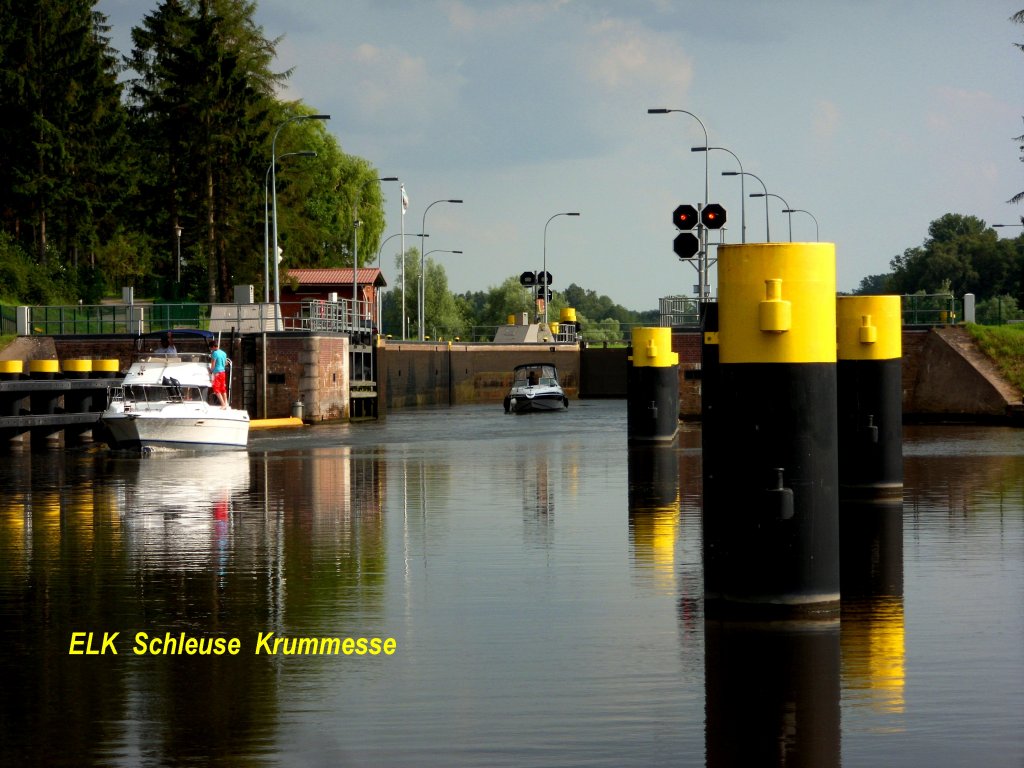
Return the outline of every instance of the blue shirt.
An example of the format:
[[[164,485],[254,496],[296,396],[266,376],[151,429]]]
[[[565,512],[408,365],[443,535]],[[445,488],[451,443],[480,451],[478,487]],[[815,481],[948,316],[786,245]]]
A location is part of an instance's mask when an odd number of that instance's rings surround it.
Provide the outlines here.
[[[226,363],[227,357],[225,352],[219,348],[210,353],[212,366],[211,373],[215,374],[221,372],[225,372],[226,368]]]

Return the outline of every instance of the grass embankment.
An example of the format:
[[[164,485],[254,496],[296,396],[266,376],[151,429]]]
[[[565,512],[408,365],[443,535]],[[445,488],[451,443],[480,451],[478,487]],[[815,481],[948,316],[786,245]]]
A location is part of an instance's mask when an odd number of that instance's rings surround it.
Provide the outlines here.
[[[1019,325],[989,326],[966,324],[967,331],[977,340],[980,349],[995,362],[1000,371],[1008,381],[1024,391],[1024,328]]]

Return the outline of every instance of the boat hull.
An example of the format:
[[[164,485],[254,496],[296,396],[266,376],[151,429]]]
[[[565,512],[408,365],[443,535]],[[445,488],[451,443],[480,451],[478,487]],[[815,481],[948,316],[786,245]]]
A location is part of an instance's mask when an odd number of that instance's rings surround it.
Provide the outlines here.
[[[208,413],[174,416],[156,413],[105,413],[101,418],[104,440],[114,449],[188,448],[243,448],[247,445],[249,424],[248,414],[243,411],[212,409]]]
[[[505,412],[522,413],[563,410],[568,407],[568,401],[564,394],[560,391],[540,394],[533,394],[525,392],[511,393],[505,399]]]

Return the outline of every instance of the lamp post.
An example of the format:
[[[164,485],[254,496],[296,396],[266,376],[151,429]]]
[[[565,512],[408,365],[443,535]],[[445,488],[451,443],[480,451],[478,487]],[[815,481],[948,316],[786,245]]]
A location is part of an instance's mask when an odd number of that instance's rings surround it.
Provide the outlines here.
[[[426,257],[433,253],[438,252],[456,254],[461,254],[464,252],[461,250],[453,250],[435,249],[423,255],[424,263],[426,258]],[[422,340],[424,339],[424,335],[421,329],[420,335]]]
[[[329,120],[331,115],[319,114],[313,115],[297,115],[290,118],[278,125],[273,136],[272,143],[271,179],[272,185],[273,220],[273,240],[275,259],[274,263],[275,305],[275,331],[280,323],[280,290],[278,261],[277,256],[279,252],[278,243],[277,209],[276,194],[276,140],[282,129],[290,123],[303,120]]]
[[[404,233],[404,220],[403,222],[403,231],[392,235],[383,240],[378,250],[377,265],[379,270],[381,266],[381,255],[385,244],[392,239],[396,237],[402,237],[402,244],[403,248],[402,255],[402,293],[403,297],[402,318],[402,339],[406,333],[404,327],[405,323],[404,300],[405,291],[404,246],[405,231]],[[378,329],[383,335],[382,320],[382,312],[380,300],[378,302]],[[411,236],[425,237],[429,235],[416,234]]]
[[[738,172],[732,171],[721,172],[723,176],[741,176],[741,188],[742,186],[742,177],[748,175],[760,182],[765,191],[765,197],[767,194],[767,190],[763,181],[757,176],[750,172],[741,171]],[[767,198],[766,196],[765,205],[766,237],[766,242],[771,242]]]
[[[543,242],[543,267],[542,274],[545,281],[547,280],[546,253],[546,241],[547,227],[553,219],[562,216],[580,216],[580,212],[564,212],[557,213],[550,217],[545,224]],[[548,328],[548,306],[549,302],[547,298],[547,294],[550,286],[545,282],[543,287],[545,296],[544,311],[544,327]]]
[[[464,201],[460,199],[443,199],[434,201],[428,205],[424,211],[421,226],[421,260],[419,282],[418,311],[418,333],[420,342],[425,340],[424,328],[425,316],[424,308],[425,298],[425,259],[423,239],[426,235],[425,219],[428,211],[434,205],[445,202],[455,204],[460,204]]]
[[[997,224],[991,224],[990,226],[995,228],[1014,227],[1024,227],[1024,223],[1018,224],[1005,224],[999,223]]]
[[[726,152],[733,156],[740,168],[741,188],[741,239],[742,243],[746,243],[745,206],[745,188],[743,177],[743,169],[742,164],[738,157],[730,150],[724,147],[706,147],[692,147],[690,152],[703,152],[707,153],[713,150],[718,150]]]
[[[780,200],[784,206],[784,212],[792,210],[787,202],[778,194],[764,192],[766,193],[751,193],[750,197],[766,197],[766,211],[767,209],[767,197],[774,197]],[[789,242],[792,242],[792,234],[791,213],[788,214],[789,226]]]
[[[365,188],[373,179],[367,179],[363,184],[358,187],[353,210],[353,298],[352,314],[352,330],[355,331],[358,325],[358,299],[357,295],[358,285],[357,277],[358,267],[358,229],[361,223],[358,217],[358,210],[362,193]],[[375,179],[377,182],[386,181],[398,181],[398,177],[383,177]]]
[[[177,224],[174,227],[175,237],[176,235],[177,251],[176,282],[180,284],[181,256],[181,236],[184,228]]]
[[[814,222],[815,226],[816,236],[816,242],[820,240],[818,224],[816,217],[810,212],[806,210],[802,209],[790,209],[788,208],[783,210],[783,213],[791,214],[794,212],[801,212],[806,214],[810,216]]]
[[[703,300],[707,283],[707,256],[706,252],[707,234],[706,228],[702,223],[699,227],[700,239],[700,248],[698,256],[699,297]],[[705,139],[705,146],[709,145],[708,133],[704,124],[695,114],[686,110],[662,108],[648,108],[648,114],[657,114],[680,113],[688,115],[697,121],[703,131]],[[707,153],[705,153],[704,194],[704,207],[707,207],[709,199],[709,166]]]
[[[264,282],[264,303],[268,304],[270,300],[269,295],[270,286],[269,281],[269,184],[273,163],[268,167],[265,177],[265,259]],[[280,158],[282,160],[288,157],[296,156],[311,157],[316,157],[317,153],[313,151],[302,151],[300,152],[291,152],[283,154]]]

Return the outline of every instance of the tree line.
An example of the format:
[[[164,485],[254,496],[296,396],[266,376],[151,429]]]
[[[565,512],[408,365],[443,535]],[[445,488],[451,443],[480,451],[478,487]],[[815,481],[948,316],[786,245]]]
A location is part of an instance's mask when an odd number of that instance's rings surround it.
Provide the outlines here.
[[[974,216],[948,213],[929,224],[927,237],[920,246],[909,248],[890,260],[890,272],[864,277],[855,294],[952,294],[958,297],[972,292],[977,298],[977,320],[983,323],[996,323],[1021,318],[1021,309],[1024,305],[1024,234],[1011,238],[1000,238],[996,229]]]
[[[234,284],[264,285],[268,182],[274,137],[283,126],[275,143],[279,241],[289,266],[352,266],[355,222],[359,222],[358,263],[372,260],[385,222],[377,171],[368,160],[345,153],[320,120],[294,120],[316,111],[301,102],[282,101],[276,94],[291,73],[274,71],[275,44],[254,21],[255,3],[244,0],[163,0],[131,30],[132,51],[122,54],[111,47],[106,16],[92,9],[93,0],[0,0],[0,92],[7,111],[0,125],[0,288],[3,300],[36,303],[95,302],[129,284],[138,294],[168,300],[221,301],[231,296]]]
[[[494,327],[506,323],[510,315],[528,314],[531,320],[541,313],[531,290],[522,286],[517,275],[509,276],[500,284],[483,290],[454,294],[448,288],[447,276],[442,265],[428,256],[425,260],[425,335],[431,338],[460,338],[473,341],[475,333],[488,337],[493,337]],[[549,321],[558,322],[562,308],[573,307],[584,337],[589,341],[618,340],[628,333],[628,326],[641,324],[658,325],[658,310],[632,311],[617,304],[610,298],[572,283],[563,291],[554,291],[548,307]],[[403,275],[406,287],[404,295],[407,336],[418,337],[416,325],[418,314],[418,289],[421,270],[419,249],[409,248],[404,256],[396,255],[394,284],[383,297],[382,308],[383,331],[398,337],[402,329]]]

